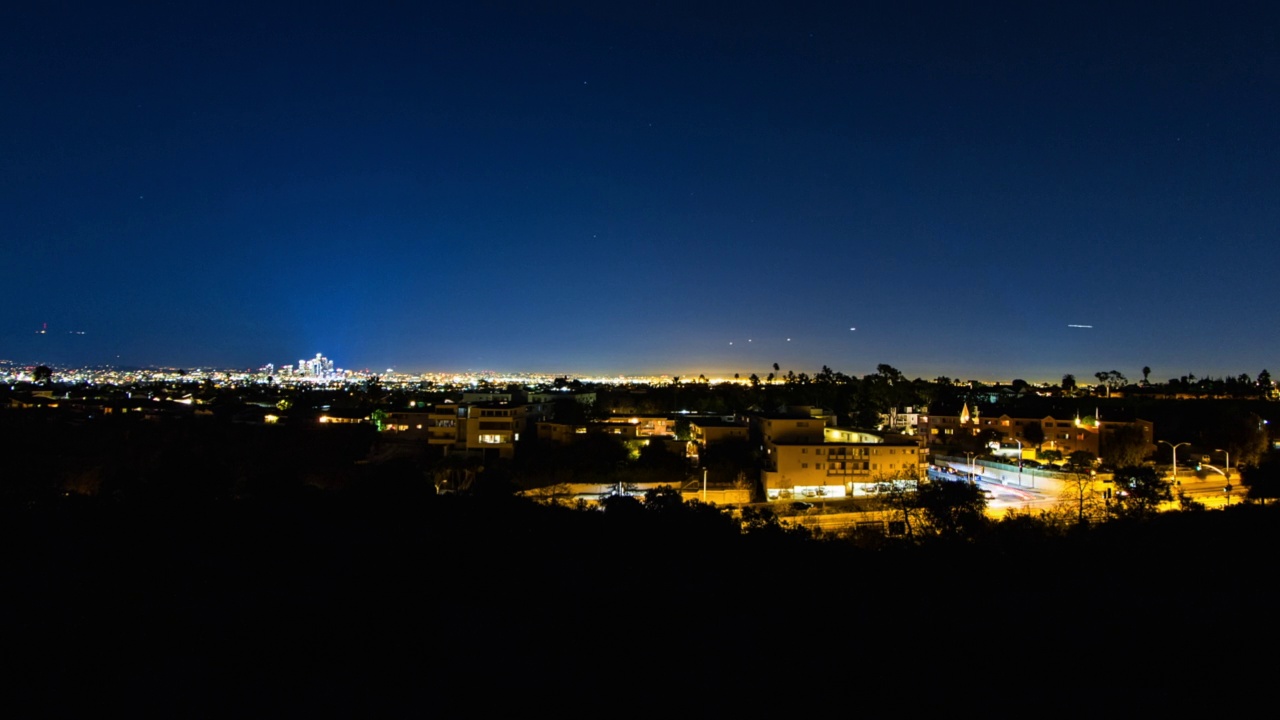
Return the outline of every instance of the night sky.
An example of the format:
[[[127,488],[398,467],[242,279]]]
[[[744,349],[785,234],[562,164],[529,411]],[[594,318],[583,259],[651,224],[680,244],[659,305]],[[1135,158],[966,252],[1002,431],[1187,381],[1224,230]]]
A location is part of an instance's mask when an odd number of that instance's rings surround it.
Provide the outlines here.
[[[885,3],[840,9],[784,3],[491,3],[401,3],[375,10],[350,4],[84,3],[25,2],[0,9],[0,235],[6,272],[0,287],[0,358],[22,362],[241,367],[288,363],[322,352],[344,368],[638,373],[812,372],[824,366],[860,376],[887,362],[913,377],[1054,379],[1116,368],[1134,380],[1148,364],[1154,379],[1280,370],[1274,267],[1280,215],[1280,9],[1276,3],[1141,3],[1118,11],[1109,3]]]

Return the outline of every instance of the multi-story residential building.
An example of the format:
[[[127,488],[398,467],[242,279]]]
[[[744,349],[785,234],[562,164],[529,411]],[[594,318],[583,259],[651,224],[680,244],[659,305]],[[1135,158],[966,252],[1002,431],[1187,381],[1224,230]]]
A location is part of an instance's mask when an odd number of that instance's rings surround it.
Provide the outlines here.
[[[627,415],[623,416],[613,416],[607,419],[582,423],[566,423],[551,421],[537,422],[538,438],[560,443],[568,442],[576,436],[593,432],[620,436],[625,439],[660,437],[674,437],[674,420],[664,416],[644,416]]]
[[[749,437],[749,424],[732,417],[696,417],[689,420],[691,439],[703,448],[731,440],[739,440],[746,441]]]
[[[461,404],[446,403],[436,405],[427,415],[427,445],[440,449],[441,454],[462,453],[477,454],[487,457],[509,458],[514,456],[515,446],[524,427],[526,406],[501,403],[483,403]]]
[[[752,426],[761,441],[763,449],[767,450],[773,443],[791,441],[810,441],[821,442],[824,428],[835,425],[835,417],[822,409],[806,407],[789,408],[788,413],[755,415],[751,417]]]
[[[917,478],[923,473],[926,462],[925,450],[915,439],[905,436],[825,426],[816,437],[810,434],[780,438],[776,436],[766,443],[765,467],[762,476],[766,496],[770,501],[797,499],[832,499],[868,494],[877,482],[890,479]]]
[[[425,411],[392,411],[387,413],[384,431],[398,435],[404,440],[415,439],[426,439],[430,434],[432,413]]]
[[[907,406],[900,408],[891,408],[889,412],[880,415],[881,426],[888,432],[910,435],[916,435],[918,428],[920,415],[927,415],[927,408],[915,406]]]
[[[1066,456],[1078,450],[1084,450],[1100,457],[1106,434],[1122,427],[1139,427],[1150,446],[1154,449],[1153,422],[1136,418],[1125,421],[1054,417],[1050,415],[1039,418],[1015,417],[1005,414],[997,416],[982,416],[976,408],[971,411],[967,403],[958,415],[925,414],[920,416],[919,435],[927,446],[948,445],[965,438],[977,436],[985,430],[993,430],[997,439],[1006,442],[1023,442],[1025,452],[1033,449],[1026,435],[1028,426],[1038,425],[1043,432],[1044,440],[1038,448],[1056,450]]]

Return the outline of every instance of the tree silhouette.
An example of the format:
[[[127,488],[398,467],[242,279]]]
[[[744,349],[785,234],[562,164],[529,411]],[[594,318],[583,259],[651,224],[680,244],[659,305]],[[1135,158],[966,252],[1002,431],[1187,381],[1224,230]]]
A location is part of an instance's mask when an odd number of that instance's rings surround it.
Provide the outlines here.
[[[1145,517],[1155,512],[1160,504],[1173,499],[1171,482],[1161,477],[1153,467],[1131,465],[1117,468],[1114,477],[1117,498],[1116,512],[1121,515],[1136,517]]]
[[[1089,518],[1102,518],[1103,510],[1095,486],[1095,477],[1093,468],[1096,463],[1096,456],[1089,451],[1078,450],[1071,453],[1067,460],[1066,468],[1070,474],[1063,482],[1062,501],[1070,507],[1078,524],[1084,524]]]
[[[1110,463],[1116,466],[1136,465],[1141,463],[1151,450],[1142,428],[1136,425],[1126,425],[1103,431],[1101,452],[1103,457]]]
[[[1035,446],[1038,450],[1046,439],[1046,434],[1043,427],[1039,421],[1032,421],[1023,428],[1023,438],[1030,444]]]
[[[1247,497],[1252,500],[1258,500],[1264,502],[1280,498],[1280,458],[1273,456],[1258,465],[1243,468],[1241,472],[1241,482],[1247,489]]]

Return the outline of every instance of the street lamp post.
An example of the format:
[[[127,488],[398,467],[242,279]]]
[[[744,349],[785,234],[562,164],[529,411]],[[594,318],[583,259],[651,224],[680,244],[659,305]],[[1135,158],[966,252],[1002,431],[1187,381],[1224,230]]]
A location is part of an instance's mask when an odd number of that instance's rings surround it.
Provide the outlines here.
[[[1022,443],[1020,439],[1014,439],[1018,446],[1018,474],[1019,472],[1018,483],[1022,487],[1023,454],[1022,453]]]
[[[1226,486],[1224,490],[1225,490],[1227,498],[1227,505],[1230,506],[1232,485],[1230,479],[1230,460],[1229,451],[1222,449],[1217,449],[1217,451],[1223,452],[1226,458],[1225,467]]]
[[[1176,459],[1176,452],[1177,448],[1186,445],[1190,445],[1189,441],[1176,444],[1169,443],[1168,441],[1159,441],[1160,443],[1168,445],[1171,447],[1173,466],[1173,481],[1176,486],[1177,480],[1176,472],[1177,468]]]
[[[974,454],[970,452],[964,452],[965,455],[968,461],[969,468],[968,466],[969,479],[972,484],[974,481],[974,475],[973,468],[974,470],[973,460]]]

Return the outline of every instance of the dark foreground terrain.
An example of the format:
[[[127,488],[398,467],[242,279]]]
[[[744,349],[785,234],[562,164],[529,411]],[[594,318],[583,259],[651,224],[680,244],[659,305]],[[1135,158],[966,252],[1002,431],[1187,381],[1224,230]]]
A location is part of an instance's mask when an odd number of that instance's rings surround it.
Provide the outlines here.
[[[401,490],[381,493],[303,494],[286,499],[192,503],[71,497],[3,507],[4,644],[11,697],[52,713],[69,705],[122,706],[172,716],[317,710],[353,714],[470,708],[469,715],[518,703],[627,708],[633,703],[673,703],[692,708],[839,703],[844,708],[1003,705],[1015,697],[1060,703],[1184,703],[1204,690],[1219,703],[1241,698],[1272,666],[1279,515],[1271,506],[1163,516],[1139,525],[1118,523],[1058,538],[1012,528],[978,542],[861,549],[842,541],[816,541],[768,524],[745,534],[730,516],[704,506],[589,512]]]

